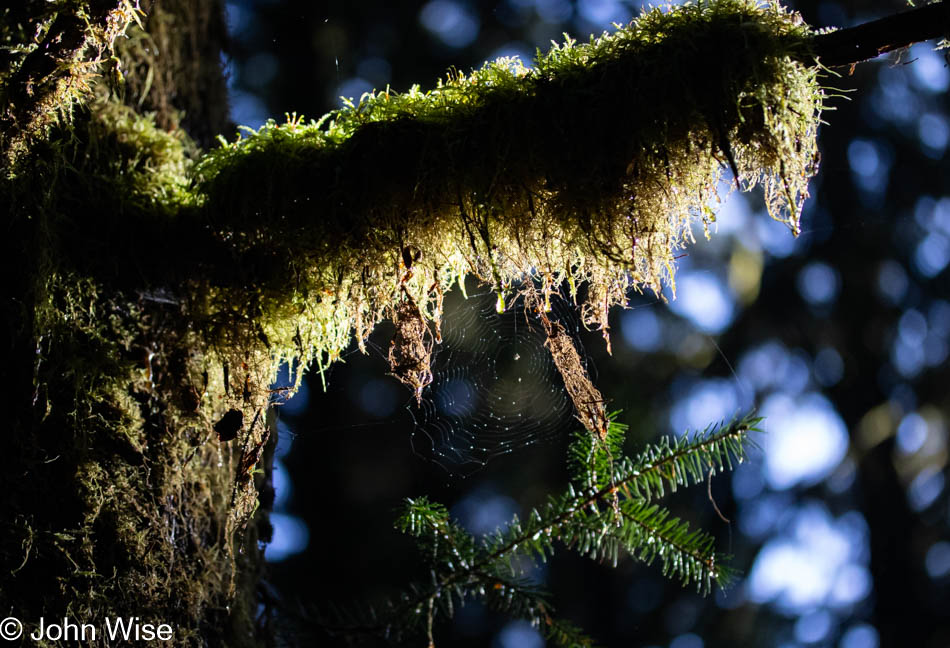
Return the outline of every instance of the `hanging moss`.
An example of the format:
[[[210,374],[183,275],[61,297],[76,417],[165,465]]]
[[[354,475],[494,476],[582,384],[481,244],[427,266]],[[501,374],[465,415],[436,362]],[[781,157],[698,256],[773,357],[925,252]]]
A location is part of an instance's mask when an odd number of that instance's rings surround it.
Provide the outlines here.
[[[785,9],[748,0],[718,0],[646,13],[630,26],[581,45],[569,41],[540,56],[532,70],[509,58],[493,62],[468,75],[452,74],[432,91],[378,92],[310,124],[298,119],[268,124],[206,154],[192,169],[193,148],[128,110],[108,103],[96,110],[89,148],[62,151],[51,159],[71,159],[73,186],[59,178],[48,231],[71,237],[68,249],[58,251],[74,270],[115,287],[162,290],[182,303],[207,348],[232,349],[236,337],[251,340],[253,349],[279,361],[317,357],[321,367],[337,358],[355,333],[360,341],[403,300],[414,302],[425,319],[438,321],[441,295],[467,274],[496,287],[500,309],[519,281],[535,276],[546,292],[562,281],[590,284],[582,307],[586,323],[606,329],[609,307],[625,303],[629,290],[673,284],[675,252],[692,239],[692,222],[712,223],[723,170],[732,166],[743,189],[762,184],[770,213],[796,231],[808,180],[816,171],[815,138],[823,96],[813,67],[802,65],[810,30]],[[42,151],[36,154],[49,173],[63,175]],[[242,363],[243,348],[228,361]]]
[[[468,75],[452,74],[431,91],[375,92],[313,124],[294,118],[281,125],[272,122],[213,151],[198,163],[199,197],[209,225],[243,257],[259,265],[265,256],[281,279],[258,277],[261,293],[300,294],[310,311],[297,325],[309,328],[316,351],[332,361],[347,344],[351,330],[361,339],[403,299],[413,300],[428,318],[437,318],[437,296],[468,274],[496,286],[500,307],[518,282],[531,275],[547,290],[564,280],[590,283],[583,309],[586,322],[606,329],[608,308],[626,302],[628,290],[673,284],[674,252],[691,239],[691,222],[712,223],[723,169],[732,167],[744,189],[763,185],[769,213],[796,231],[808,180],[816,171],[815,139],[822,99],[815,68],[800,64],[809,32],[795,13],[745,0],[721,0],[647,13],[630,26],[580,45],[570,41],[541,56],[532,70],[509,58],[490,63]]]

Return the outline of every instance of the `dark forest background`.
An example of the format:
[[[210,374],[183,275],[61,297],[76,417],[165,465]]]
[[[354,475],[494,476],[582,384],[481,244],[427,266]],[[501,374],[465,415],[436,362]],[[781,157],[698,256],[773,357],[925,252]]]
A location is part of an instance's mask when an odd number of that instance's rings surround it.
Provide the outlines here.
[[[733,587],[705,598],[665,580],[657,569],[627,560],[614,569],[564,554],[532,573],[563,615],[584,627],[605,646],[841,646],[950,646],[950,502],[946,486],[950,400],[947,357],[950,328],[950,193],[948,94],[950,68],[930,44],[825,79],[848,98],[832,97],[820,136],[822,162],[798,239],[765,215],[759,195],[734,195],[723,205],[717,234],[683,251],[676,300],[666,304],[651,294],[633,297],[631,310],[612,313],[612,357],[598,333],[578,332],[599,387],[631,428],[630,450],[662,434],[682,433],[754,408],[767,417],[760,450],[734,472],[670,497],[675,513],[713,532],[741,575]],[[478,287],[469,284],[470,301],[451,295],[445,326],[463,332],[435,361],[441,373],[421,409],[387,370],[388,329],[373,333],[366,356],[353,349],[322,378],[311,370],[304,390],[282,408],[274,543],[268,550],[270,591],[295,617],[300,610],[319,637],[319,620],[333,616],[333,607],[378,603],[419,573],[412,544],[391,527],[401,499],[425,494],[445,504],[469,528],[485,532],[566,485],[565,451],[573,420],[546,369],[525,369],[509,360],[535,358],[540,342],[513,314],[498,319]],[[291,112],[315,118],[368,90],[431,87],[451,66],[465,72],[498,55],[530,57],[565,33],[581,41],[639,13],[639,3],[610,0],[433,0],[429,2],[232,0],[226,4],[232,38],[229,60],[233,120],[252,127]],[[519,424],[511,453],[502,445],[485,465],[455,462],[449,455],[470,441],[483,447],[477,425],[499,409],[485,398],[499,389],[478,365],[489,357],[500,363],[501,378],[524,377],[547,410],[560,411],[553,425]],[[469,605],[435,635],[441,646],[536,647],[544,643],[532,628]],[[907,8],[902,2],[800,2],[793,5],[811,25],[845,27]]]

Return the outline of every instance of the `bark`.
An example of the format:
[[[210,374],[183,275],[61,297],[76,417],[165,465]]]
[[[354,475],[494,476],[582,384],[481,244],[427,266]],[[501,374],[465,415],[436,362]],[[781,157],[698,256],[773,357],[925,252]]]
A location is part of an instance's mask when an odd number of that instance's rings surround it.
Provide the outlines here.
[[[160,0],[150,12],[144,30],[134,30],[130,38],[118,41],[118,52],[125,71],[124,99],[143,113],[153,112],[158,126],[166,130],[182,128],[204,149],[214,145],[216,136],[231,132],[226,85],[220,64],[222,51],[227,51],[227,32],[220,0]]]

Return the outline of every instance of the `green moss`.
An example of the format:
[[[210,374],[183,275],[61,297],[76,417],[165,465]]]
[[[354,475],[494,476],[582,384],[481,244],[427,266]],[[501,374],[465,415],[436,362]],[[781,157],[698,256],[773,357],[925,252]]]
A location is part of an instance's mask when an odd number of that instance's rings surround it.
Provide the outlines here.
[[[5,304],[4,319],[20,350],[11,360],[30,391],[15,398],[13,444],[8,470],[0,478],[4,490],[0,562],[12,568],[0,575],[0,592],[18,592],[17,608],[26,622],[62,614],[85,620],[144,614],[174,625],[177,645],[203,645],[210,635],[229,645],[253,645],[254,586],[259,570],[258,523],[250,520],[257,506],[261,479],[240,479],[243,461],[270,433],[261,418],[253,428],[247,424],[236,442],[219,444],[212,425],[227,409],[240,408],[247,422],[267,407],[269,381],[258,368],[271,368],[272,357],[255,337],[253,346],[222,335],[210,322],[223,322],[225,315],[200,310],[203,304],[218,304],[201,281],[154,283],[145,278],[159,266],[161,256],[149,250],[186,218],[194,201],[188,179],[194,148],[182,133],[158,130],[151,119],[115,103],[97,102],[19,161],[15,176],[1,184],[9,222],[21,236],[2,244],[21,274],[14,277],[15,297]],[[214,351],[217,343],[230,350],[222,357]],[[226,387],[224,365],[232,367]]]
[[[771,215],[796,229],[808,179],[815,171],[815,138],[822,99],[815,68],[802,64],[810,32],[793,13],[747,0],[721,0],[647,13],[630,26],[585,44],[566,43],[539,57],[532,70],[513,60],[499,60],[467,75],[453,74],[431,91],[373,93],[313,124],[294,117],[282,125],[272,122],[206,154],[192,170],[193,147],[128,109],[107,103],[97,108],[89,127],[89,144],[58,152],[64,167],[29,172],[58,182],[49,231],[71,240],[63,258],[80,274],[180,304],[202,342],[222,364],[240,365],[248,352],[269,358],[263,378],[282,361],[316,359],[322,368],[335,360],[355,333],[359,341],[402,300],[413,300],[425,319],[439,321],[441,295],[467,274],[496,286],[500,305],[525,277],[536,277],[546,292],[562,281],[590,284],[582,307],[586,323],[606,329],[608,308],[625,303],[629,290],[673,284],[675,252],[692,239],[692,222],[712,223],[723,169],[733,166],[745,190],[761,183]]]
[[[34,141],[42,140],[52,125],[68,122],[73,110],[91,97],[93,82],[104,68],[115,78],[122,77],[118,59],[112,56],[116,39],[122,36],[131,22],[138,21],[142,12],[134,0],[52,0],[21,0],[14,8],[1,10],[0,41],[5,47],[0,59],[0,153],[6,163],[13,165],[29,148]]]
[[[181,644],[219,634],[236,646],[252,642],[253,582],[258,577],[261,478],[252,473],[267,448],[270,386],[283,361],[326,366],[385,317],[401,320],[404,341],[390,355],[410,362],[417,386],[426,381],[426,345],[438,340],[442,295],[469,275],[496,287],[500,309],[522,281],[536,281],[543,296],[565,280],[578,298],[586,323],[606,329],[609,307],[626,303],[629,290],[673,284],[675,251],[692,240],[693,223],[711,224],[724,167],[735,167],[744,189],[761,183],[771,214],[796,230],[807,181],[815,171],[815,138],[822,101],[815,68],[805,65],[809,32],[793,13],[747,0],[718,0],[648,13],[630,26],[585,44],[567,43],[540,57],[530,71],[513,60],[499,60],[467,75],[452,74],[432,91],[376,92],[316,123],[270,123],[202,156],[182,132],[156,127],[154,119],[101,97],[23,155],[0,186],[11,229],[23,235],[1,243],[18,268],[11,280],[17,294],[3,306],[19,376],[31,376],[29,388],[16,396],[14,469],[1,477],[11,511],[37,512],[3,517],[0,547],[5,564],[22,566],[0,577],[0,592],[18,591],[24,581],[38,584],[20,608],[54,616],[56,601],[71,600],[78,619],[147,611],[179,627]],[[234,409],[244,421],[235,441],[218,442],[213,425]],[[43,509],[43,499],[63,503],[55,512]]]
[[[264,300],[274,291],[297,300],[308,310],[291,328],[311,331],[313,347],[332,361],[347,344],[352,329],[360,340],[403,299],[413,299],[429,318],[438,319],[438,296],[466,274],[495,285],[501,300],[529,275],[539,279],[546,290],[566,279],[591,285],[583,309],[587,323],[606,328],[608,307],[626,302],[627,290],[673,283],[675,251],[691,240],[691,222],[712,223],[722,169],[733,165],[744,189],[762,184],[770,213],[796,231],[808,180],[815,171],[815,138],[822,99],[814,68],[801,64],[809,32],[795,14],[746,0],[722,0],[647,13],[630,26],[582,45],[568,42],[539,57],[532,70],[513,60],[495,61],[468,75],[453,74],[431,91],[375,92],[313,124],[294,117],[284,124],[269,123],[209,153],[198,164],[200,198],[207,221],[245,259],[269,255],[282,279],[258,283]]]

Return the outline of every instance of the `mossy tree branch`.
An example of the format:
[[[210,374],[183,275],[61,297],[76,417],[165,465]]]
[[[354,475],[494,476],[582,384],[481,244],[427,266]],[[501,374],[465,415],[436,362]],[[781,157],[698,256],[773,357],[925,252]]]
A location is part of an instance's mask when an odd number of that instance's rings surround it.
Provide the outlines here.
[[[3,18],[32,27],[43,36],[4,82],[0,120],[0,141],[5,160],[11,161],[27,140],[42,131],[58,115],[68,111],[71,103],[81,100],[92,78],[98,74],[103,56],[112,54],[115,41],[138,16],[138,4],[127,0],[92,0],[56,11],[51,22],[44,26],[41,19],[52,11],[47,8],[41,11],[26,1],[15,11],[9,8]],[[912,44],[946,35],[950,29],[950,13],[947,2],[942,1],[855,27],[816,35],[812,40],[811,49],[815,56],[827,67],[851,65]],[[215,78],[205,77],[214,93],[220,94]],[[151,95],[159,102],[168,101],[152,88]],[[204,101],[191,106],[193,112],[212,102]],[[117,66],[113,73],[121,77],[122,72]],[[195,47],[196,39],[191,39],[187,46]],[[151,30],[161,39],[162,30]],[[200,60],[201,56],[191,56],[192,63]],[[192,91],[206,92],[197,85]],[[201,122],[192,119],[196,129]],[[220,95],[208,98],[221,100]],[[217,23],[211,28],[222,29]],[[121,63],[116,58],[114,67]]]
[[[520,282],[535,281],[541,303],[564,281],[590,324],[606,328],[609,307],[626,302],[630,290],[673,283],[675,249],[693,240],[693,225],[712,223],[722,171],[731,167],[743,189],[761,182],[771,214],[796,229],[809,178],[817,171],[816,136],[824,95],[819,83],[815,34],[794,14],[749,0],[716,0],[643,16],[636,24],[583,45],[558,45],[530,71],[511,59],[447,79],[431,92],[375,93],[317,123],[273,123],[201,156],[168,110],[163,126],[103,91],[71,120],[41,121],[85,100],[71,83],[90,80],[102,52],[84,39],[88,29],[108,34],[109,17],[128,3],[99,1],[88,25],[75,12],[59,27],[45,54],[28,46],[20,70],[3,76],[2,152],[20,151],[0,183],[11,235],[0,243],[18,273],[3,311],[11,361],[3,370],[20,387],[11,410],[12,442],[7,472],[1,475],[0,555],[11,568],[0,574],[0,603],[32,584],[16,604],[33,615],[109,616],[144,612],[178,622],[181,642],[253,644],[258,537],[267,538],[266,522],[254,514],[267,504],[266,482],[254,470],[268,451],[270,386],[282,361],[332,363],[355,336],[360,342],[379,320],[407,312],[405,357],[424,378],[427,334],[440,321],[442,293],[471,275],[495,287],[501,309]],[[707,460],[699,447],[673,460],[639,467],[591,449],[596,474],[585,494],[566,497],[585,508],[592,493],[607,502],[605,516],[628,531],[594,543],[606,520],[593,513],[570,533],[592,556],[632,545],[645,528],[669,529],[664,538],[680,548],[707,546],[644,508],[623,508],[619,499],[642,502]],[[554,509],[509,530],[522,546],[527,528],[567,528]],[[585,438],[608,445],[612,436],[594,424]],[[697,572],[712,577],[713,563],[697,560]],[[147,84],[129,79],[140,100]],[[528,596],[525,609],[545,610]]]

